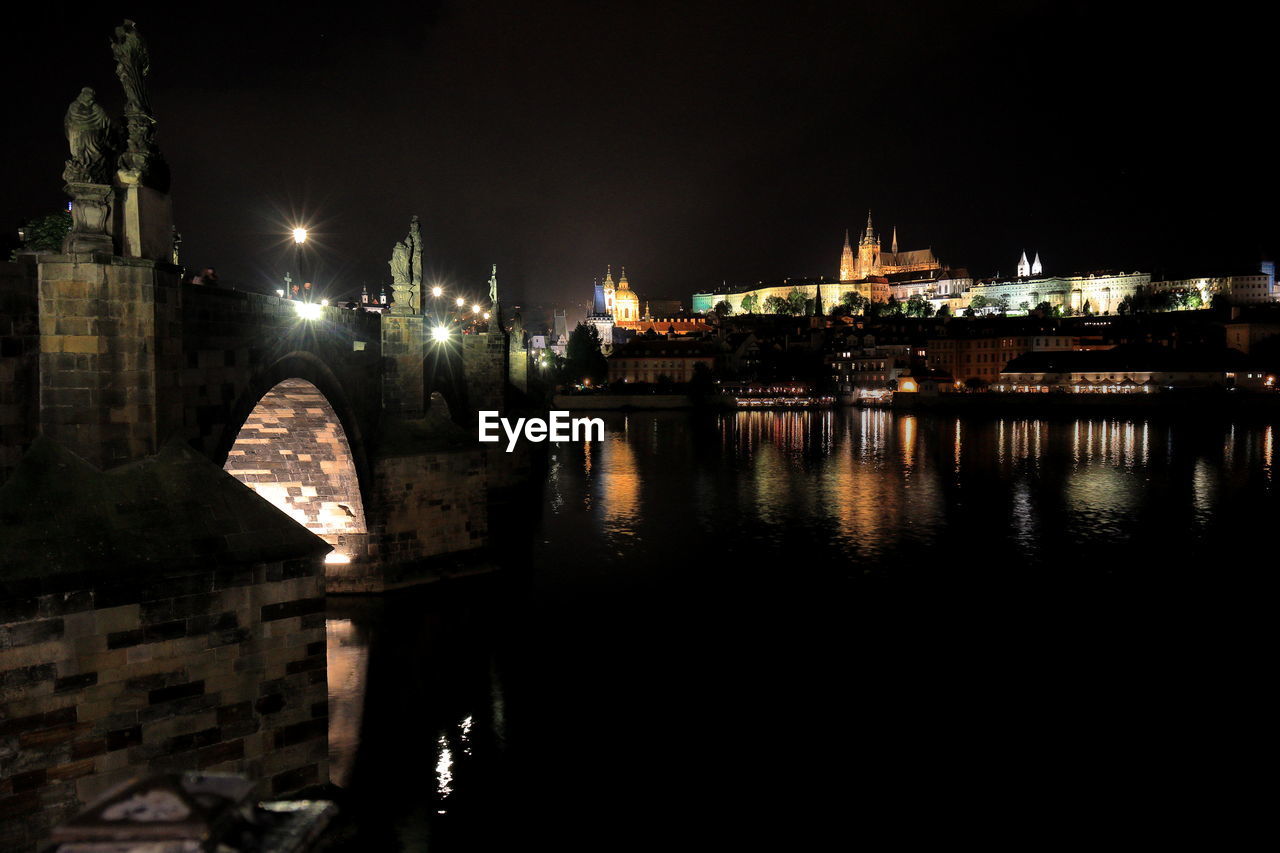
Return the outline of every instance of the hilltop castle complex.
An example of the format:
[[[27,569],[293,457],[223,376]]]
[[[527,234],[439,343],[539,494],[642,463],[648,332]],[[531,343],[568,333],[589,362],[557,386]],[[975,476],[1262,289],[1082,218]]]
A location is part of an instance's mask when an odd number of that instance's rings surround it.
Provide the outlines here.
[[[1027,312],[1044,303],[1073,312],[1114,313],[1126,297],[1137,295],[1140,289],[1196,292],[1206,306],[1214,295],[1224,294],[1240,305],[1278,300],[1273,266],[1268,265],[1256,274],[1153,282],[1150,272],[1104,272],[1046,276],[1039,253],[1029,262],[1025,250],[1016,266],[1015,277],[974,280],[965,269],[948,267],[929,249],[899,251],[897,228],[893,228],[889,252],[885,252],[869,211],[866,226],[855,247],[846,232],[835,279],[787,279],[780,283],[695,293],[691,299],[694,314],[710,312],[719,302],[726,302],[734,313],[759,313],[771,296],[785,299],[799,291],[817,312],[840,304],[849,293],[856,293],[869,302],[907,301],[916,298],[928,301],[936,312],[945,308],[954,315],[972,307],[979,311]]]

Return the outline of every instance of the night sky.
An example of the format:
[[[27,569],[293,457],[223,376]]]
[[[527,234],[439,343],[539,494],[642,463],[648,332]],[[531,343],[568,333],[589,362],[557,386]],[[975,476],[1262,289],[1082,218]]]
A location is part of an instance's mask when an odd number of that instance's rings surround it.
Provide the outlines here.
[[[1200,8],[1194,16],[1138,14],[1100,3],[817,3],[539,2],[423,2],[403,9],[356,3],[336,12],[303,3],[239,10],[224,4],[95,4],[90,11],[18,11],[4,49],[8,127],[0,139],[5,185],[0,214],[6,229],[61,206],[62,114],[81,86],[92,85],[115,113],[123,102],[108,44],[114,25],[131,16],[150,43],[158,141],[173,167],[175,213],[187,266],[214,265],[235,286],[266,290],[292,262],[286,231],[298,220],[314,228],[313,279],[336,295],[388,281],[386,260],[414,212],[422,217],[428,269],[446,285],[481,293],[491,263],[498,263],[503,290],[521,301],[567,305],[588,299],[592,277],[624,264],[641,297],[679,297],[720,284],[835,273],[845,227],[858,232],[870,207],[887,242],[895,223],[903,250],[931,246],[944,261],[982,275],[1011,274],[1021,251],[1040,252],[1048,273],[1110,268],[1174,274],[1246,271],[1276,248],[1273,36],[1260,22]]]

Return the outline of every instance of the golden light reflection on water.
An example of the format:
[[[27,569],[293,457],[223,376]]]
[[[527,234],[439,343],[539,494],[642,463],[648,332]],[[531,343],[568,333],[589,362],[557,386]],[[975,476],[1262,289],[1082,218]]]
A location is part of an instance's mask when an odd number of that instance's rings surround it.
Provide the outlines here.
[[[668,518],[664,529],[680,525],[681,512],[693,519],[693,528],[709,536],[750,523],[752,536],[780,545],[802,528],[839,543],[851,555],[871,556],[902,545],[931,545],[946,536],[976,536],[1014,542],[1029,556],[1045,553],[1045,539],[1129,541],[1135,534],[1133,513],[1184,493],[1185,510],[1211,514],[1225,485],[1221,473],[1252,470],[1270,482],[1272,428],[1177,429],[1140,419],[1099,418],[1058,421],[1035,418],[942,418],[870,408],[835,410],[746,411],[715,416],[708,423],[682,416],[634,414],[589,451],[590,507],[610,539],[635,540],[654,527],[652,518]],[[705,439],[692,440],[696,423],[709,424]],[[656,482],[678,481],[676,499]],[[1188,460],[1188,467],[1169,467],[1174,458]],[[1209,452],[1197,468],[1190,460]]]
[[[1264,477],[1269,484],[1272,479],[1273,463],[1273,426],[1267,425],[1264,431],[1262,448]]]
[[[358,745],[364,705],[363,700],[366,685],[369,649],[367,639],[360,634],[352,619],[326,619],[327,673],[329,692],[329,747],[330,779],[334,784],[345,785],[349,783]]]
[[[605,441],[599,444],[599,457],[595,463],[600,485],[599,508],[602,514],[605,533],[610,535],[633,536],[637,534],[641,500],[641,473],[637,465],[636,453],[626,433],[606,433]]]

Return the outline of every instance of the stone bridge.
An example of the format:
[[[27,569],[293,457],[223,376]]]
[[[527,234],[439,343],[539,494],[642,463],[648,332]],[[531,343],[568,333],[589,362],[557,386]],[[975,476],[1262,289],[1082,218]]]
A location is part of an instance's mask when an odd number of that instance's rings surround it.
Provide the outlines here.
[[[446,347],[461,364],[459,343],[431,343],[421,315],[389,315],[316,306],[316,316],[304,319],[297,302],[269,295],[181,283],[179,269],[163,261],[99,252],[24,255],[0,269],[0,484],[37,435],[46,435],[104,471],[153,455],[168,441],[183,441],[334,546],[327,572],[332,590],[375,590],[405,582],[425,563],[475,554],[486,540],[486,463],[470,432],[452,423],[443,398],[430,398],[423,368]],[[472,404],[501,409],[508,363],[505,334],[467,336],[465,371],[472,387]],[[466,404],[456,387],[449,390],[457,409]]]

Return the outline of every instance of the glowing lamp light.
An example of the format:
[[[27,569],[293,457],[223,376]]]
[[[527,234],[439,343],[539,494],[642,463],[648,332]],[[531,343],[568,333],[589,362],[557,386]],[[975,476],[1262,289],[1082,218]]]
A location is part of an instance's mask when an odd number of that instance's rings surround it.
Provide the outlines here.
[[[450,328],[443,326],[436,326],[431,330],[432,337],[435,341],[440,342],[447,341],[450,337]]]
[[[465,304],[465,300],[461,297],[457,297],[455,300],[455,304],[458,308],[462,308]]]
[[[325,564],[346,564],[351,562],[350,557],[347,555],[339,553],[335,551],[331,551],[325,558]]]
[[[306,241],[308,234],[307,229],[301,227],[293,229],[292,234],[295,244],[301,244]]]
[[[478,315],[481,311],[481,306],[478,304],[472,304],[472,312]]]
[[[329,301],[326,299],[322,299],[320,304],[323,306],[327,307],[329,305]]]
[[[490,313],[488,312],[484,312],[483,317],[486,320],[490,319]]]
[[[439,285],[431,287],[431,292],[432,296],[437,298],[441,296],[443,292],[443,288]]]
[[[295,310],[300,318],[306,320],[314,320],[319,319],[322,315],[322,309],[320,305],[315,303],[297,302],[295,305]]]
[[[918,383],[913,379],[902,379],[899,390],[905,392],[912,393],[918,391]]]

